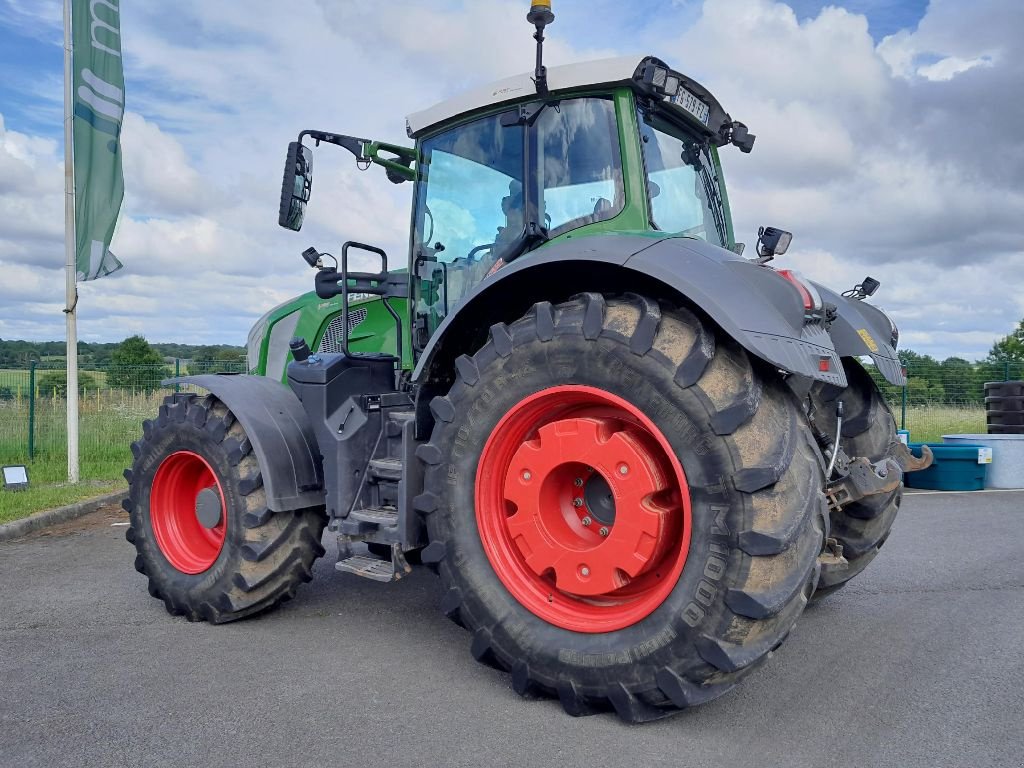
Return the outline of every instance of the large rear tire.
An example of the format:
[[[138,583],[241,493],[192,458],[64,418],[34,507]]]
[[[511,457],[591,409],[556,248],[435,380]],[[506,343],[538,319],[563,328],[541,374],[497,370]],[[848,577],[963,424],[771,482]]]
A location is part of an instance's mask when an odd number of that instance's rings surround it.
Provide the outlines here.
[[[275,514],[267,507],[259,464],[243,428],[224,404],[211,395],[202,400],[192,394],[167,397],[156,420],[144,422],[144,437],[132,445],[134,463],[126,473],[130,485],[125,507],[131,518],[125,537],[137,548],[135,568],[149,578],[149,594],[163,601],[170,614],[221,624],[268,609],[292,597],[300,583],[311,581],[313,561],[325,553],[320,540],[327,519],[322,506]]]
[[[517,323],[492,326],[489,340],[476,354],[456,360],[457,377],[448,394],[431,402],[436,423],[429,443],[418,450],[427,467],[424,493],[415,503],[426,516],[430,541],[422,560],[437,567],[445,588],[441,610],[472,633],[471,651],[477,660],[510,671],[517,693],[556,695],[570,715],[613,709],[628,722],[654,719],[722,695],[784,641],[816,585],[825,524],[820,465],[800,404],[772,371],[759,371],[741,348],[680,308],[663,313],[656,302],[634,295],[607,301],[599,294],[585,294],[565,304],[539,303]]]
[[[842,400],[844,404],[841,447],[849,457],[862,456],[873,462],[882,459],[897,436],[895,418],[874,381],[859,363],[851,358],[844,358],[844,367],[848,381],[846,389],[825,384],[815,385],[811,395],[817,427],[835,440],[837,403]],[[891,492],[869,496],[830,514],[831,536],[841,545],[848,565],[843,566],[823,565],[818,587],[813,599],[817,600],[838,590],[863,571],[878,554],[889,535],[900,506],[903,488],[902,484]]]

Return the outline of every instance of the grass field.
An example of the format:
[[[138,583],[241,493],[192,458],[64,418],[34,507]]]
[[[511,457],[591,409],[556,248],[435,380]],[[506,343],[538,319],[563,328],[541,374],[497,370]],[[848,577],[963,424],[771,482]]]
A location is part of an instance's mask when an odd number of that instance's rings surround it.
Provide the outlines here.
[[[906,427],[910,432],[910,439],[915,442],[941,443],[943,434],[984,434],[986,430],[986,415],[983,407],[959,407],[938,405],[928,406],[915,406],[908,407],[906,415]],[[901,412],[898,405],[894,408],[897,424],[901,422]]]
[[[36,401],[35,458],[28,458],[28,403],[26,399],[0,401],[0,464],[27,464],[31,485],[28,491],[13,492],[0,490],[0,524],[35,512],[126,487],[121,473],[131,462],[130,444],[142,434],[141,421],[155,415],[165,393],[133,393],[116,389],[90,393],[80,401],[80,486],[65,486],[67,461],[66,446],[66,405],[62,399],[40,398]]]

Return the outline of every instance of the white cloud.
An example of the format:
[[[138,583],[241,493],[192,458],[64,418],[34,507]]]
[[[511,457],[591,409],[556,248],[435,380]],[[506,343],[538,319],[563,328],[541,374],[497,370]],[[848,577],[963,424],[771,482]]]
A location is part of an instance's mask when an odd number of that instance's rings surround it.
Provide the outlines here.
[[[795,231],[794,248],[782,259],[834,288],[850,287],[867,273],[884,280],[877,301],[893,313],[909,345],[931,354],[981,356],[1024,315],[1019,276],[1024,273],[1024,144],[1024,102],[1013,99],[1024,77],[1019,38],[1024,8],[1017,0],[933,0],[920,24],[875,44],[864,17],[833,6],[802,22],[787,5],[769,0],[707,0],[636,19],[617,50],[599,50],[588,42],[611,15],[597,10],[610,4],[566,0],[545,49],[549,65],[646,48],[704,83],[759,137],[752,155],[722,150],[738,235],[751,245],[757,225],[771,224]],[[113,277],[81,285],[81,338],[113,340],[138,330],[153,340],[242,343],[249,325],[264,309],[312,287],[311,274],[297,256],[309,244],[336,251],[347,238],[381,244],[397,264],[406,258],[411,185],[390,185],[377,168],[360,174],[347,152],[330,146],[317,149],[314,199],[301,237],[276,227],[278,193],[285,146],[302,128],[317,127],[406,144],[403,116],[462,89],[532,67],[533,42],[519,1],[458,2],[440,7],[400,0],[375,15],[340,0],[252,0],[241,15],[233,4],[186,0],[173,4],[124,4],[129,113],[123,130],[127,205],[112,249],[127,266]],[[0,337],[60,338],[63,331],[62,161],[57,143],[5,128],[0,116]],[[50,40],[59,4],[6,0],[9,20]]]

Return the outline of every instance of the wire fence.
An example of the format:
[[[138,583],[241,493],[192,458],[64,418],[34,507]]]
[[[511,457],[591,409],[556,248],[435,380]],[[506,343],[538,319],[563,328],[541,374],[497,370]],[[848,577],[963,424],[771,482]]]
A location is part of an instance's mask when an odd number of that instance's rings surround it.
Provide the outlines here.
[[[165,387],[160,383],[171,376],[215,372],[245,372],[245,361],[199,361],[177,360],[164,365],[83,368],[79,373],[80,455],[82,478],[99,479],[117,476],[130,462],[130,444],[141,435],[141,421],[154,416],[164,396],[175,389]],[[909,431],[914,442],[941,442],[945,433],[986,433],[985,382],[1024,379],[1024,362],[987,364],[951,359],[941,362],[928,360],[907,360],[908,385],[900,388],[886,383],[873,368],[869,368],[894,413],[900,427]],[[53,466],[54,480],[58,480],[66,461],[66,423],[67,389],[64,369],[38,364],[22,369],[0,369],[0,464],[35,462]]]
[[[154,417],[163,398],[177,387],[165,387],[160,383],[171,376],[218,372],[245,373],[245,360],[217,361],[176,360],[164,365],[83,367],[79,372],[79,450],[82,480],[106,480],[117,476],[131,461],[130,444],[141,435],[141,421]],[[45,481],[62,480],[67,458],[67,383],[65,370],[61,361],[58,368],[36,363],[24,369],[0,369],[0,464],[30,463],[37,479]]]
[[[985,382],[1024,380],[1024,362],[971,363],[955,357],[941,362],[928,359],[906,361],[907,386],[899,387],[886,383],[874,368],[868,368],[892,409],[900,428],[908,431],[913,442],[941,442],[944,434],[986,434]]]

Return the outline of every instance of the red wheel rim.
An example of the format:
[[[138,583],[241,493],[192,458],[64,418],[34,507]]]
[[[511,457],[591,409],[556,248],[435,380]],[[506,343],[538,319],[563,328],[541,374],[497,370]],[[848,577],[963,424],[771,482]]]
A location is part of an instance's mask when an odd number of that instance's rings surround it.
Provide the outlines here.
[[[483,548],[502,583],[524,607],[551,624],[573,631],[595,633],[613,631],[632,625],[652,613],[672,591],[685,565],[690,539],[691,511],[689,490],[681,464],[664,435],[638,408],[614,394],[589,386],[565,385],[536,392],[513,407],[495,427],[480,456],[475,489],[476,516]]]
[[[165,458],[155,473],[150,495],[150,516],[156,540],[161,551],[174,568],[188,574],[198,574],[210,569],[222,550],[226,533],[226,507],[223,491],[211,466],[202,456],[190,451],[179,451]],[[200,495],[206,489],[215,490],[220,507],[219,521],[211,528],[201,523],[197,515],[197,506]]]

